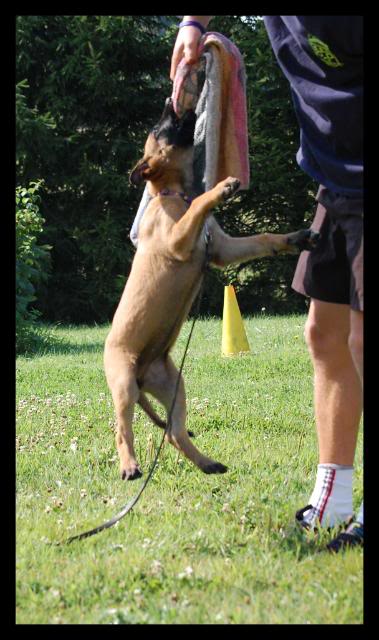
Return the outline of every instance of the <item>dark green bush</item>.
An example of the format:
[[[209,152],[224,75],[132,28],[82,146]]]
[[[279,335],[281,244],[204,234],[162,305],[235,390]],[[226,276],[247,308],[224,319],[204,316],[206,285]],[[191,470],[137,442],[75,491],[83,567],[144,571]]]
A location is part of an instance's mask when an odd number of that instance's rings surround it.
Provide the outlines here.
[[[44,220],[39,211],[39,204],[40,198],[38,191],[41,185],[41,181],[32,183],[27,187],[16,187],[16,344],[17,352],[22,352],[28,350],[40,339],[42,330],[37,324],[40,313],[31,305],[36,299],[36,286],[47,281],[50,266],[49,245],[39,245],[38,241],[42,233]]]
[[[39,288],[36,306],[46,319],[73,322],[102,322],[111,318],[128,272],[134,251],[128,235],[142,193],[129,187],[128,173],[141,153],[147,131],[161,114],[165,97],[171,92],[168,71],[170,48],[167,23],[177,21],[154,16],[18,16],[17,21],[17,78],[20,92],[24,98],[17,115],[17,163],[19,185],[44,176],[43,210],[46,221],[43,239],[52,246],[52,274],[47,286]]]

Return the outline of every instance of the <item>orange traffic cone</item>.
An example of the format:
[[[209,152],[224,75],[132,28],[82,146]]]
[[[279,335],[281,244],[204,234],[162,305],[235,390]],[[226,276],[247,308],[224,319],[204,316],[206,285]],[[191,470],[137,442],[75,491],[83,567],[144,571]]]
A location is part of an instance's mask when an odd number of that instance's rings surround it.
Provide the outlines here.
[[[233,285],[227,285],[224,290],[223,326],[222,335],[222,356],[229,356],[250,351],[250,349],[239,308]]]

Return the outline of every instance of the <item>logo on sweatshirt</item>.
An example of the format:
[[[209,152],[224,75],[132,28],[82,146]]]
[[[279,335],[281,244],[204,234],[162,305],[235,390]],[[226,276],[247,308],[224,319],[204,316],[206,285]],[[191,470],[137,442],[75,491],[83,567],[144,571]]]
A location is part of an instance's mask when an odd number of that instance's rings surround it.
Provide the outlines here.
[[[318,38],[310,34],[308,37],[308,41],[315,55],[321,59],[325,64],[331,67],[340,67],[345,66],[338,59],[334,53],[330,50],[329,46]]]

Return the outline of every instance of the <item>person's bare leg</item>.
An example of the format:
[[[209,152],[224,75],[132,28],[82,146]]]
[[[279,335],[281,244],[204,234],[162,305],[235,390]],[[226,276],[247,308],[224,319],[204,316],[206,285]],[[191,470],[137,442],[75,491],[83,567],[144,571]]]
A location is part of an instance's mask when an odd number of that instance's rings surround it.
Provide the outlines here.
[[[351,310],[350,317],[350,325],[349,346],[351,354],[363,388],[363,327],[364,317],[362,311]]]
[[[332,552],[337,552],[346,547],[363,546],[364,534],[364,505],[362,501],[357,513],[355,517],[350,522],[345,530],[330,541],[326,548]],[[363,389],[363,312],[351,310],[350,317],[350,323],[349,346],[352,358]]]
[[[314,369],[314,398],[316,425],[319,448],[319,464],[330,463],[353,466],[360,419],[362,411],[362,387],[355,363],[359,360],[357,331],[354,331],[354,361],[351,351],[353,340],[350,328],[350,306],[324,302],[312,299],[305,329],[306,340],[311,356]],[[359,320],[354,316],[360,312],[352,312],[353,320],[353,327],[358,329]]]

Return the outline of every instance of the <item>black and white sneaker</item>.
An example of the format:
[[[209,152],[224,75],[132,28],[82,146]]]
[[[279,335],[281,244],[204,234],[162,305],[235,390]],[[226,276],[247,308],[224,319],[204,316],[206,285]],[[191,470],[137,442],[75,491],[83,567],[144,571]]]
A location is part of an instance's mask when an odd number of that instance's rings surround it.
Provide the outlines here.
[[[359,546],[363,547],[364,529],[364,525],[356,521],[352,520],[348,525],[346,529],[338,535],[327,545],[327,549],[332,552],[337,553],[343,549]]]

